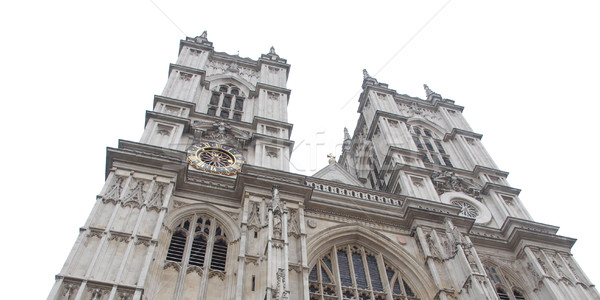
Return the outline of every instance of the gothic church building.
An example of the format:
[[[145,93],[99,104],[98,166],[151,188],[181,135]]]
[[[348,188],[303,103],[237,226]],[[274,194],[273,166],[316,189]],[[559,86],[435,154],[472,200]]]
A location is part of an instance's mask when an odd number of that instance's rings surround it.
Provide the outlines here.
[[[300,300],[458,300],[531,300],[600,299],[600,295],[570,253],[575,239],[556,235],[558,227],[534,222],[519,198],[519,189],[507,185],[507,171],[499,170],[480,142],[482,135],[473,131],[462,115],[463,108],[426,87],[426,99],[399,94],[365,72],[359,103],[359,119],[352,135],[345,131],[341,157],[310,177],[289,172],[289,162],[294,143],[290,138],[292,126],[286,118],[290,91],[286,86],[290,65],[272,49],[257,60],[216,52],[205,34],[180,41],[178,61],[169,67],[169,78],[162,94],[154,97],[154,109],[146,113],[145,130],[139,142],[120,140],[117,148],[107,148],[106,181],[49,295],[49,300],[268,300],[277,299]]]

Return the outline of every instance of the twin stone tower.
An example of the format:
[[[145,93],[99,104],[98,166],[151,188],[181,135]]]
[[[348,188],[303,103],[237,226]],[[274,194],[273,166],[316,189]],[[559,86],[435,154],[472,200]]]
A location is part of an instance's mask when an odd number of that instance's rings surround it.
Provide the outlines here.
[[[499,170],[481,143],[482,135],[473,131],[462,115],[463,107],[426,87],[426,99],[399,94],[365,72],[358,110],[360,116],[352,136],[346,131],[340,158],[310,177],[289,172],[289,161],[294,143],[290,138],[292,125],[286,121],[290,90],[286,88],[290,65],[272,49],[257,60],[216,52],[205,34],[180,41],[178,62],[169,66],[169,77],[163,93],[154,97],[154,109],[146,113],[145,130],[139,142],[119,140],[118,148],[107,148],[106,181],[49,295],[49,300],[214,300],[265,300],[278,299],[301,300],[416,300],[494,299],[529,300],[600,299],[600,295],[570,254],[575,239],[556,235],[558,227],[534,222],[519,198],[519,189],[507,185],[507,171]]]

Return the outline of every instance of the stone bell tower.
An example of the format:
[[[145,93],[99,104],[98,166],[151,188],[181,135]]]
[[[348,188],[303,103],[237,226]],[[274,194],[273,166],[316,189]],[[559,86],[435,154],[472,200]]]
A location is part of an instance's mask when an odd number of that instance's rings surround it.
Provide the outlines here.
[[[106,184],[97,197],[96,203],[52,289],[48,299],[128,300],[133,299],[258,299],[301,299],[296,296],[290,297],[290,290],[302,284],[302,276],[293,275],[295,283],[290,283],[288,256],[288,226],[292,226],[295,247],[300,241],[299,203],[290,199],[290,184],[278,184],[272,180],[257,180],[257,174],[300,181],[287,173],[293,143],[290,139],[292,127],[287,121],[287,109],[290,93],[286,86],[290,65],[271,48],[256,60],[215,51],[205,32],[199,36],[180,41],[178,62],[169,66],[169,76],[162,94],[154,96],[154,109],[146,113],[145,129],[139,142],[119,140],[119,148],[107,148]],[[297,272],[302,273],[302,259],[295,256]]]

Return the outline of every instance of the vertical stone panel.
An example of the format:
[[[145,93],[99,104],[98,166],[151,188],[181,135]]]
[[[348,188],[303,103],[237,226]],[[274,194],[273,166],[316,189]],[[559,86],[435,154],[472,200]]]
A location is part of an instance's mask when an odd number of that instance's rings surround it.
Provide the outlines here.
[[[199,299],[199,295],[201,282],[202,278],[197,272],[192,271],[186,275],[184,286],[183,297],[184,300],[195,300]],[[208,286],[208,290],[216,288],[212,286]],[[209,297],[206,299],[214,299]]]
[[[147,210],[141,223],[137,234],[147,236],[152,236],[158,217],[158,212],[154,210]]]
[[[139,277],[141,271],[142,265],[146,257],[148,245],[144,243],[137,242],[131,254],[128,259],[127,265],[125,267],[125,273],[123,276],[122,283],[130,285],[137,285],[138,283],[137,281]]]
[[[92,220],[90,224],[91,227],[100,228],[104,229],[108,223],[113,212],[115,207],[115,203],[111,202],[107,202],[109,203],[104,203],[99,205],[98,211],[96,213],[92,218]]]
[[[172,267],[171,266],[163,271],[158,282],[158,286],[157,290],[156,297],[149,299],[172,299],[174,294],[176,284],[178,275],[178,270]]]
[[[207,289],[206,294],[206,298],[204,299],[209,299],[213,300],[223,299],[224,294],[227,287],[224,285],[224,281],[218,276],[212,276],[212,277],[208,279]]]
[[[85,275],[88,268],[101,239],[98,235],[93,235],[87,237],[85,241],[79,249],[77,254],[74,259],[74,263],[70,265],[70,270],[66,273],[77,277],[82,277]]]

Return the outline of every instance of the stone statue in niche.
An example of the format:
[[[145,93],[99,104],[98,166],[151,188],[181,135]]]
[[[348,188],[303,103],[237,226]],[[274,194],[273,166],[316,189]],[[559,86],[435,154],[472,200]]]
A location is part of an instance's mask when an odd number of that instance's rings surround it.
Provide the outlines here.
[[[281,225],[282,218],[281,214],[277,211],[273,216],[273,237],[276,239],[281,239],[282,235],[282,223]]]

